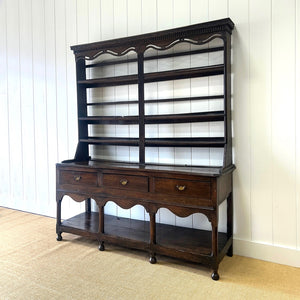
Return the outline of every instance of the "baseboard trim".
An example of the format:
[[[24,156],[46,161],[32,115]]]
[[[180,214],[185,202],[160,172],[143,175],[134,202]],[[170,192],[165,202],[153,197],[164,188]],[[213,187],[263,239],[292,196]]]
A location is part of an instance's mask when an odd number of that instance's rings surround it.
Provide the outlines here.
[[[238,239],[234,239],[233,246],[234,254],[253,258],[262,260],[291,266],[300,268],[300,250],[293,249],[277,246],[248,241]]]

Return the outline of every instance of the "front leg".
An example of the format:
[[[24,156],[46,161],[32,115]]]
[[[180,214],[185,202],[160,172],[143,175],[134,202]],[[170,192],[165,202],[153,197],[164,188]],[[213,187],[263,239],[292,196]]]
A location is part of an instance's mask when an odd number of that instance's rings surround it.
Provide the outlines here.
[[[219,276],[217,268],[215,271],[214,269],[211,275],[211,278],[215,281],[219,280]]]
[[[61,225],[61,204],[63,196],[59,193],[56,194],[57,210],[57,219],[56,217],[57,222],[56,225],[57,241],[61,241],[62,239],[62,233],[60,229]]]
[[[56,237],[57,241],[62,241],[62,237],[61,232],[58,232],[57,235],[57,239]]]
[[[102,242],[99,242],[99,251],[105,251],[104,241],[100,241]]]

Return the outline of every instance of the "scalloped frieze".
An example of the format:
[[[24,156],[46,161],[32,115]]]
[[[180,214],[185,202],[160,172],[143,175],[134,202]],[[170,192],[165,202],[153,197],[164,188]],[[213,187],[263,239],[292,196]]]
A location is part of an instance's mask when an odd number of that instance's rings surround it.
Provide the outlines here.
[[[75,194],[71,193],[67,193],[62,196],[68,196],[73,199],[73,200],[77,202],[81,202],[88,199],[89,198],[90,198],[89,196],[85,195]]]
[[[184,218],[196,213],[201,213],[205,215],[208,219],[210,222],[211,217],[209,212],[200,208],[199,209],[195,208],[181,207],[169,205],[161,204],[155,204],[155,209],[153,210],[156,214],[160,208],[165,208],[167,209],[177,216],[180,217]]]
[[[104,54],[110,54],[114,56],[121,56],[125,55],[131,51],[136,51],[136,47],[132,46],[130,47],[125,47],[117,49],[112,50],[110,49],[102,49],[100,50],[96,48],[94,50],[93,48],[89,49],[88,54],[87,52],[84,56],[84,53],[80,53],[80,55],[76,56],[76,60],[82,59],[91,60],[92,60]]]
[[[164,34],[156,34],[137,36],[137,40],[126,38],[118,44],[117,38],[115,40],[115,44],[107,43],[106,41],[87,45],[75,47],[73,49],[77,59],[84,58],[90,60],[95,58],[105,53],[109,53],[116,56],[121,56],[126,54],[130,51],[134,51],[141,54],[145,49],[145,45],[148,49],[150,47],[166,49],[173,46],[173,43],[177,41],[189,41],[190,43],[203,44],[217,37],[221,38],[225,41],[227,32],[231,33],[231,29],[225,24],[220,25],[217,25],[208,27],[191,29],[187,31],[174,31]]]
[[[166,50],[171,48],[176,45],[176,44],[185,42],[190,44],[197,45],[202,45],[207,43],[217,38],[223,39],[223,36],[219,34],[216,34],[211,36],[206,39],[202,40],[198,40],[189,38],[182,38],[175,40],[170,43],[168,42],[170,41],[166,41],[166,43],[160,41],[160,43],[154,44],[149,44],[146,46],[146,50],[152,48],[156,50]]]

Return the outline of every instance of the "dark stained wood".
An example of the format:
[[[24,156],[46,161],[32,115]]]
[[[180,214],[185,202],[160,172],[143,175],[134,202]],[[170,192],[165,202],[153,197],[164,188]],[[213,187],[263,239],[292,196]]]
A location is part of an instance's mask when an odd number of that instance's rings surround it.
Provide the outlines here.
[[[77,184],[84,185],[91,185],[96,186],[97,184],[97,173],[93,172],[79,172],[73,171],[75,172],[65,171],[61,171],[60,174],[60,184],[72,184],[79,185]]]
[[[137,138],[123,138],[99,137],[88,137],[86,138],[82,138],[81,137],[80,142],[89,144],[104,145],[110,145],[129,146],[139,146],[139,139]]]
[[[162,81],[175,80],[190,78],[212,76],[219,75],[223,74],[224,70],[224,65],[217,65],[215,66],[199,67],[195,68],[183,69],[179,69],[175,70],[158,72],[148,73],[144,73],[144,81],[145,83]],[[93,79],[79,80],[78,85],[87,88],[89,88],[115,86],[127,85],[138,84],[138,75],[124,75],[122,76],[110,77],[106,77]]]
[[[223,111],[214,111],[210,112],[193,113],[179,114],[154,115],[148,115],[144,117],[144,124],[160,124],[181,123],[204,122],[220,121],[224,121],[225,116]],[[88,117],[83,117],[79,118],[79,121],[82,121],[88,124],[117,124],[121,125],[128,124],[139,124],[139,120],[140,120],[139,116],[90,116]]]
[[[191,50],[193,51],[177,52],[159,55],[146,56],[144,57],[144,61],[159,59],[163,59],[167,58],[184,56],[189,55],[193,55],[203,53],[210,53],[214,52],[223,51],[225,47],[212,47],[214,48],[203,49]],[[119,60],[121,59],[104,61],[97,63],[86,64],[86,68],[90,68],[101,67],[111,65],[125,64],[130,63],[137,62],[137,58],[125,58],[127,59]]]
[[[104,215],[104,227],[106,228],[102,234],[107,237],[100,236],[103,240],[109,240],[109,236],[114,237],[119,237],[134,241],[136,240],[147,243],[150,241],[154,244],[156,244],[165,249],[164,252],[169,251],[173,248],[184,253],[189,252],[197,256],[210,256],[211,252],[211,232],[209,231],[189,228],[156,223],[154,219],[155,214],[149,214],[153,221],[152,226],[149,221],[143,221],[109,215]],[[97,232],[97,228],[99,213],[92,212],[91,214],[83,213],[62,222],[62,226],[71,228],[75,228],[78,230],[88,230],[93,232]],[[219,242],[219,249],[223,249],[227,242],[227,238],[226,233],[219,233],[220,237]],[[152,227],[153,232],[152,236],[149,235]]]
[[[225,95],[214,95],[212,96],[201,96],[189,97],[175,98],[171,98],[153,99],[145,100],[145,104],[154,103],[174,102],[187,101],[205,100],[216,99],[223,99]],[[124,105],[137,104],[140,102],[137,100],[130,100],[128,101],[113,101],[97,102],[87,103],[87,106],[94,106],[113,105]]]
[[[148,177],[144,176],[134,176],[126,174],[103,174],[103,186],[108,187],[117,188],[127,190],[149,191],[148,190]]]
[[[145,141],[145,145],[151,147],[158,147],[156,146],[165,147],[217,147],[224,147],[225,143],[224,138],[220,138],[216,137],[212,138],[204,138],[200,137],[202,138],[147,138]]]
[[[154,180],[154,192],[157,193],[175,195],[185,197],[193,196],[194,197],[199,197],[203,199],[210,199],[211,195],[211,184],[210,180],[208,181],[194,181],[183,179],[179,179],[167,178],[156,177]]]
[[[74,159],[64,161],[56,165],[57,241],[61,241],[63,231],[87,237],[99,241],[99,251],[104,251],[106,242],[149,252],[150,263],[157,263],[156,255],[160,254],[204,264],[212,270],[212,280],[219,280],[218,267],[225,255],[232,256],[233,250],[233,187],[232,174],[235,168],[232,161],[231,88],[231,69],[230,65],[231,47],[231,34],[235,24],[228,18],[220,20],[136,36],[75,46],[70,47],[74,52],[76,61],[78,120],[78,143]],[[214,75],[223,75],[224,93],[217,95],[195,95],[187,97],[145,100],[145,84],[162,81],[194,78]],[[223,165],[219,167],[152,164],[147,163],[146,147],[211,147],[224,149]],[[145,127],[149,124],[177,124],[194,122],[224,122],[224,135],[219,137],[193,137],[145,138]],[[147,73],[144,72],[144,61],[180,57],[213,52],[222,51],[224,64]],[[224,110],[156,115],[145,115],[145,105],[151,103],[207,100],[224,99]],[[90,146],[107,145],[137,147],[139,151],[139,161],[135,163],[91,159],[89,151]],[[201,230],[156,223],[156,214],[160,208],[166,208],[179,217],[186,217],[196,213],[204,213],[211,225],[211,230]],[[128,101],[112,100],[104,102],[99,99],[95,104],[88,100],[88,89],[136,84],[138,99]],[[97,124],[139,125],[139,137],[93,136],[89,127]],[[104,215],[104,207],[108,201],[112,201],[125,210],[138,205],[143,206],[148,214],[150,221],[143,221]],[[117,64],[137,63],[137,74],[86,79],[86,70],[92,68],[112,68]],[[89,116],[87,106],[124,105],[138,105],[138,115],[118,116]],[[65,195],[77,202],[86,202],[85,212],[63,221],[61,219],[62,202]],[[227,233],[219,232],[218,215],[219,205],[227,198]],[[193,50],[180,52],[163,52],[182,42],[193,44]],[[206,44],[217,38],[223,40],[223,46],[217,47],[196,49],[196,45]],[[108,53],[114,55],[118,58],[89,63],[89,60]],[[100,211],[95,213],[91,208],[91,199],[94,199]],[[148,54],[147,49],[162,50],[156,55]],[[126,54],[133,51],[135,56],[125,57]]]
[[[224,147],[225,143],[224,138],[213,137],[215,138],[145,138],[145,146],[154,147],[204,147]],[[108,145],[131,146],[139,146],[139,138],[128,138],[114,137],[116,138],[108,137],[88,137],[80,139],[80,142],[84,143],[100,145]]]
[[[135,45],[139,46],[147,44],[150,45],[157,45],[162,47],[167,46],[173,41],[184,38],[193,39],[203,42],[207,40],[212,36],[220,35],[225,32],[231,33],[234,27],[234,23],[228,18],[218,20],[177,28],[150,33],[135,36],[116,39],[80,45],[76,45],[71,47],[76,57],[84,57],[86,56],[91,58],[100,53],[109,50],[121,55],[122,53],[127,54],[126,49],[136,49]]]

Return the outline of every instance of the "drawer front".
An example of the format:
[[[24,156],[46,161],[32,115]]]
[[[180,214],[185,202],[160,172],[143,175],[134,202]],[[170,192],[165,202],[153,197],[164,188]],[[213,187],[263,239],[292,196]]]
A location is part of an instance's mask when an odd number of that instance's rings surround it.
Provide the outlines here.
[[[97,173],[89,172],[66,171],[65,171],[60,171],[60,184],[67,184],[80,185],[84,185],[97,186]]]
[[[120,174],[103,174],[103,186],[106,187],[116,188],[128,190],[135,190],[144,192],[148,192],[148,177],[142,176],[136,176]]]
[[[181,179],[157,178],[155,178],[154,182],[154,189],[155,193],[164,194],[169,194],[179,196],[190,197],[204,199],[211,199],[211,186],[209,181],[197,181]]]

